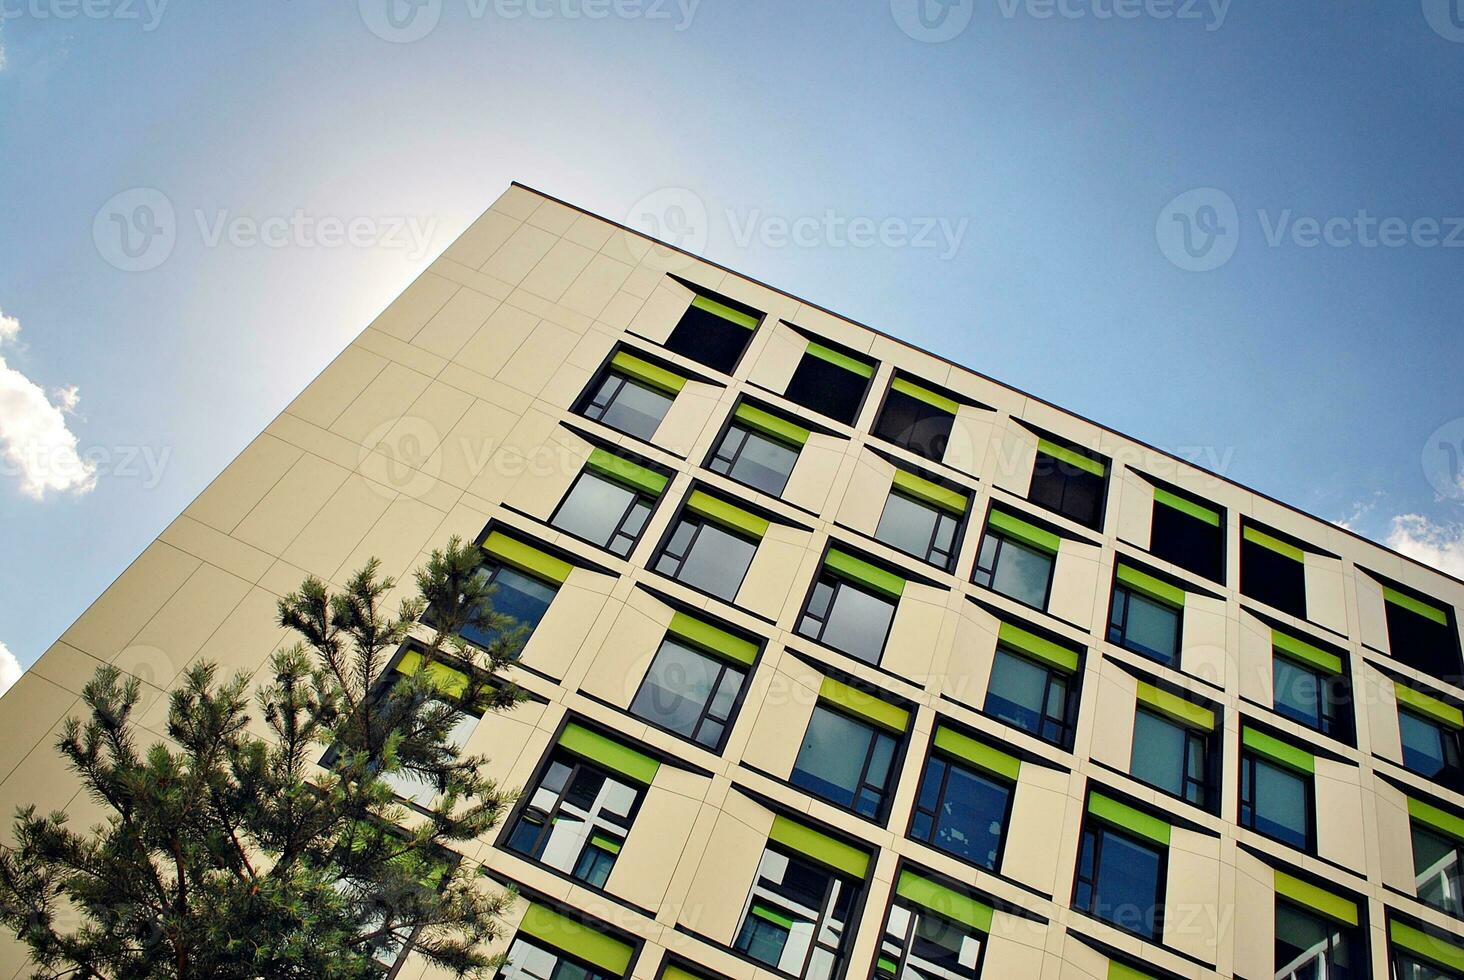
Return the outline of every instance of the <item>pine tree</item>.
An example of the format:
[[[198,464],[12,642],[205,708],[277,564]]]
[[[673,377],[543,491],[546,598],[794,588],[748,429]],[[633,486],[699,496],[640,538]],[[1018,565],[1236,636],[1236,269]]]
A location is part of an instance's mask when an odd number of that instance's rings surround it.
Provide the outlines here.
[[[482,976],[497,965],[484,953],[512,896],[488,887],[482,875],[454,861],[451,846],[489,833],[513,798],[480,774],[485,758],[461,756],[449,737],[465,713],[509,710],[522,696],[505,678],[525,633],[494,610],[476,550],[454,537],[416,576],[417,595],[392,614],[384,607],[392,585],[373,558],[338,594],[313,577],[279,603],[279,621],[301,639],[272,657],[272,680],[250,697],[247,673],[221,680],[213,663],[191,666],[170,695],[166,742],[146,747],[136,717],[141,685],[112,667],[101,668],[82,692],[90,717],[67,722],[56,747],[92,797],[108,811],[107,822],[85,833],[70,828],[66,814],[17,811],[14,848],[0,854],[0,919],[30,947],[38,978],[225,980],[252,978],[376,978],[405,939],[425,958],[459,976]],[[388,665],[426,612],[432,639],[420,645],[421,669],[394,681]],[[387,779],[423,779],[441,792],[425,813],[402,805]],[[467,625],[497,636],[487,650],[473,649],[457,638]],[[460,660],[449,673],[437,665]]]

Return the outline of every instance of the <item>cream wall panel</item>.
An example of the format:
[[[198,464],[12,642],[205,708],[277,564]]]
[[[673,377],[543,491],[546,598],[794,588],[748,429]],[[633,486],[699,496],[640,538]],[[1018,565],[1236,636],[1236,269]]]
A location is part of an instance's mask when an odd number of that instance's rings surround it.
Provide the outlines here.
[[[663,765],[645,796],[630,833],[606,883],[608,892],[643,908],[656,909],[661,906],[701,805],[700,798],[681,792],[680,782],[701,779]]]
[[[570,356],[580,339],[579,333],[544,319],[538,324],[525,342],[507,361],[495,376],[499,380],[529,394],[538,395],[548,383],[559,365]]]
[[[922,684],[929,678],[936,660],[943,623],[948,612],[947,603],[949,594],[946,590],[908,581],[900,599],[880,663],[882,668]]]
[[[756,877],[757,868],[773,823],[773,814],[734,791],[730,791],[707,844],[696,875],[678,914],[679,923],[717,942],[730,945],[739,919]]]
[[[323,578],[329,578],[370,528],[381,516],[396,495],[395,491],[368,480],[358,474],[351,474],[336,492],[284,551],[283,560]]]
[[[1221,687],[1227,684],[1227,673],[1230,625],[1227,602],[1191,592],[1187,595],[1182,620],[1181,665],[1185,671]]]
[[[1354,766],[1317,756],[1314,777],[1319,856],[1343,867],[1364,870],[1367,866],[1359,769]]]
[[[1021,769],[1000,869],[1002,874],[1047,894],[1054,893],[1059,860],[1062,850],[1053,843],[1062,839],[1064,824],[1070,802],[1068,773],[1025,763]]]
[[[1342,564],[1339,560],[1306,552],[1305,559],[1305,584],[1307,619],[1341,634],[1347,634],[1349,625],[1346,604]]]
[[[961,404],[953,421],[949,438],[942,460],[949,467],[977,477],[983,472],[990,446],[993,440],[998,417],[995,412]]]
[[[411,339],[412,344],[445,358],[451,358],[476,331],[500,304],[500,300],[471,288],[460,288],[436,314]]]
[[[59,639],[100,660],[109,661],[122,649],[200,566],[199,560],[168,545],[154,541],[72,625]]]
[[[605,255],[595,255],[585,269],[575,280],[560,300],[561,305],[568,309],[586,316],[598,317],[632,272],[631,266]]]
[[[370,449],[383,439],[398,419],[407,413],[410,407],[432,382],[428,377],[392,361],[382,370],[328,428],[332,432]]]
[[[554,678],[564,678],[605,606],[608,594],[615,581],[613,577],[576,567],[560,588],[541,621],[525,644],[520,658],[525,665]]]
[[[748,377],[752,383],[780,394],[784,392],[808,345],[807,339],[781,321],[766,321],[760,331],[766,335],[762,348],[751,368]]]
[[[582,689],[622,708],[628,707],[665,635],[674,613],[673,609],[640,590],[635,590],[623,605],[597,649],[581,684]]]
[[[1358,570],[1352,577],[1355,586],[1358,623],[1358,634],[1363,643],[1376,650],[1390,652],[1384,602],[1381,585],[1370,576]]]
[[[559,301],[596,255],[594,251],[578,244],[559,239],[521,282],[522,288],[539,296],[554,301]]]
[[[1406,794],[1379,780],[1372,780],[1371,795],[1375,809],[1377,837],[1379,848],[1379,868],[1384,885],[1397,889],[1405,894],[1416,894],[1416,889],[1411,834],[1411,822],[1408,812]]]
[[[781,498],[789,503],[821,514],[827,505],[840,465],[846,457],[845,452],[848,442],[842,439],[813,432],[801,450]]]
[[[1030,486],[1039,438],[1030,430],[1012,421],[1008,421],[1000,433],[995,446],[995,457],[989,465],[991,483],[1025,499]]]
[[[489,259],[508,239],[521,222],[497,211],[490,209],[465,230],[443,254],[475,270]]]
[[[953,618],[954,637],[947,650],[944,666],[939,678],[939,691],[956,701],[978,709],[984,704],[1000,626],[999,620],[983,608],[962,599]]]
[[[1062,961],[1061,971],[1056,980],[1108,980],[1109,961],[1106,957],[1069,935],[1062,946]]]
[[[536,727],[543,714],[543,706],[533,702],[523,702],[506,712],[490,712],[484,716],[468,738],[463,750],[466,755],[486,756],[487,761],[478,771],[508,787],[519,788],[510,781],[513,774],[521,771],[525,776],[537,762],[539,753],[535,751],[531,759],[525,760],[524,756],[536,736],[547,738],[549,734],[539,731]]]
[[[580,473],[593,450],[591,443],[560,427],[553,433],[545,444],[523,461],[523,472],[514,483],[504,500],[507,504],[547,522]]]
[[[776,620],[795,589],[801,560],[809,547],[810,535],[805,531],[784,525],[772,524],[757,549],[736,597],[736,604],[770,620]]]
[[[1128,772],[1131,766],[1137,682],[1134,677],[1111,663],[1103,662],[1097,672],[1092,715],[1094,721],[1091,731],[1089,753],[1092,758],[1110,765],[1123,772]]]
[[[867,450],[862,450],[856,460],[839,509],[839,522],[872,537],[885,507],[896,470],[894,466]]]
[[[515,306],[504,304],[494,311],[455,354],[453,362],[489,377],[494,377],[531,335],[540,319],[537,315]]]
[[[656,285],[630,324],[630,331],[659,343],[663,343],[684,315],[695,297],[695,292],[668,277],[663,277]]]
[[[279,555],[344,482],[349,474],[346,469],[309,454],[301,457],[239,524],[233,533],[241,540],[270,554]]]
[[[1261,705],[1272,705],[1274,696],[1272,627],[1242,610],[1240,614],[1239,639],[1238,684],[1241,695]]]
[[[481,400],[476,400],[446,434],[424,466],[424,472],[435,474],[438,480],[451,486],[466,489],[484,468],[518,420],[518,416],[504,408]]]
[[[815,670],[797,659],[785,654],[771,676],[743,755],[744,761],[779,778],[786,778],[791,772],[818,698],[818,693],[823,677]]]
[[[1131,470],[1123,469],[1118,480],[1112,481],[1113,488],[1117,491],[1117,522],[1116,533],[1119,539],[1149,551],[1151,542],[1154,502],[1154,486]]]
[[[187,516],[224,532],[230,532],[260,501],[303,455],[300,449],[268,434],[261,434],[184,510]]]
[[[1163,937],[1165,944],[1206,962],[1216,962],[1220,920],[1220,839],[1176,828],[1172,832],[1166,883],[1166,915]]]
[[[1233,960],[1235,976],[1262,980],[1274,976],[1274,918],[1275,898],[1273,869],[1243,852],[1236,852],[1235,884],[1235,902]]]
[[[387,365],[387,359],[353,344],[346,349],[290,403],[285,412],[323,427],[329,427]],[[441,284],[443,290],[442,301],[457,287],[446,280],[424,276],[424,280],[429,279]],[[406,340],[410,337],[400,337],[388,331],[395,339]]]
[[[1372,665],[1364,662],[1356,674],[1360,689],[1354,694],[1359,710],[1365,714],[1365,723],[1369,736],[1369,746],[1373,754],[1401,765],[1402,757],[1401,734],[1393,682]]]
[[[718,409],[723,389],[717,386],[695,381],[688,381],[667,412],[651,441],[656,445],[679,456],[685,457],[690,455],[697,441]]]
[[[513,231],[509,238],[483,265],[480,271],[513,286],[520,283],[557,242],[557,236],[546,231],[529,225],[522,225]]]
[[[1101,562],[1101,552],[1098,548],[1065,538],[1061,543],[1055,565],[1048,612],[1058,618],[1085,628],[1091,625],[1098,596],[1099,584],[1106,571]]]
[[[1044,953],[1041,946],[1032,946],[1009,935],[999,933],[994,930],[989,937],[982,970],[983,976],[1002,978],[1041,978],[1043,969]]]

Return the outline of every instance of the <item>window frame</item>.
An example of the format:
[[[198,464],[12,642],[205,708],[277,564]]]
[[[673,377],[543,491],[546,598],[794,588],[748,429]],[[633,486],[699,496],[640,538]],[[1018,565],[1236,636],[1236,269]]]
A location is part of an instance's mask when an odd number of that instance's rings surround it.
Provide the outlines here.
[[[1111,464],[1089,457],[1086,452],[1065,446],[1054,446],[1103,466],[1105,472],[1101,476],[1053,455],[1040,444],[1049,440],[1041,440],[1034,456],[1032,475],[1024,498],[1034,505],[1090,530],[1101,533],[1105,525],[1111,478]],[[1099,480],[1101,489],[1096,498],[1094,523],[1080,519],[1064,509],[1073,481],[1080,478],[1080,474]],[[1039,479],[1050,479],[1059,475],[1062,479],[1062,492],[1058,506],[1050,506],[1033,496],[1033,489]],[[1043,471],[1043,457],[1052,462],[1050,470]]]
[[[1242,741],[1240,753],[1240,776],[1237,806],[1237,823],[1243,828],[1284,846],[1300,850],[1308,854],[1315,854],[1317,845],[1317,821],[1315,787],[1315,775],[1309,776],[1281,764],[1249,748]],[[1298,779],[1302,782],[1304,791],[1305,821],[1305,842],[1300,846],[1291,841],[1274,836],[1256,826],[1257,811],[1254,797],[1255,791],[1255,768],[1260,765],[1265,765]]]
[[[1109,620],[1104,634],[1107,642],[1171,669],[1181,670],[1184,619],[1184,609],[1158,600],[1129,585],[1123,583],[1114,578],[1109,606]],[[1149,604],[1174,613],[1174,651],[1171,659],[1165,660],[1159,659],[1150,649],[1140,647],[1137,642],[1129,639],[1127,633],[1132,601],[1136,597]],[[1118,608],[1121,595],[1123,599],[1121,615]]]
[[[800,978],[804,977],[815,953],[820,949],[830,952],[835,958],[830,978],[841,977],[847,965],[847,958],[856,939],[867,891],[866,882],[821,865],[794,850],[768,839],[759,857],[752,884],[734,930],[730,947],[734,953],[748,961],[775,973]],[[817,918],[813,921],[810,941],[798,972],[785,971],[756,957],[739,946],[748,919],[753,916],[761,880],[761,866],[768,853],[779,855],[785,860],[811,867],[828,876],[820,901]],[[819,941],[833,910],[833,893],[837,884],[841,884],[849,891],[848,914],[840,934],[840,946],[832,947]]]
[[[486,576],[486,585],[491,587],[496,585],[500,575],[506,571],[528,578],[553,591],[554,595],[546,605],[543,616],[529,628],[515,657],[517,659],[550,609],[562,586],[532,573],[490,554],[485,554],[478,570],[491,569]],[[466,636],[460,630],[456,635],[475,649],[486,650],[484,645]],[[430,608],[422,620],[429,626],[433,625]],[[521,620],[515,619],[511,630],[524,625]]]
[[[979,937],[979,949],[975,965],[969,969],[962,967],[960,973],[971,980],[980,980],[985,965],[987,950],[990,944],[990,936],[971,926],[954,922],[902,897],[893,890],[879,932],[870,980],[877,980],[886,976],[878,967],[884,956],[885,945],[894,934],[891,930],[892,917],[897,906],[907,910],[910,919],[901,941],[901,951],[893,973],[893,980],[903,980],[904,969],[913,953],[914,943],[921,917],[929,916],[942,922],[951,928],[960,930],[966,934]],[[923,977],[927,974],[915,974]]]
[[[914,387],[925,389],[927,382],[911,379],[900,372],[896,372],[884,392],[869,431],[871,436],[923,459],[939,463],[943,462],[955,427],[958,412],[951,412],[944,409],[897,387],[897,383],[905,382]],[[917,427],[936,415],[943,416],[947,421],[944,432],[937,435],[931,441],[941,440],[942,452],[938,455],[929,454],[909,441],[902,441],[886,434],[882,430],[891,399],[896,395],[927,407],[931,413],[915,422]]]
[[[1441,785],[1452,787],[1457,785],[1464,770],[1464,761],[1460,761],[1464,753],[1460,731],[1422,712],[1411,708],[1402,702],[1397,702],[1400,734],[1400,765],[1408,772]],[[1439,743],[1444,757],[1442,766],[1437,772],[1425,773],[1408,763],[1408,747],[1403,736],[1403,720],[1405,716],[1417,723],[1428,726],[1439,735]]]
[[[557,948],[515,932],[510,941],[505,956],[512,951],[514,945],[522,942],[541,952],[552,955],[556,961],[555,966],[549,977],[541,980],[564,980],[564,966],[569,964],[585,971],[585,976],[580,980],[620,980],[620,978],[610,974],[580,958]],[[493,974],[493,980],[508,980],[507,968],[508,962],[506,958],[504,964]]]
[[[643,491],[625,484],[587,466],[582,468],[560,500],[546,523],[554,530],[625,560],[629,559],[654,516],[659,497],[653,497]],[[587,538],[556,524],[562,510],[583,481],[589,479],[598,480],[627,491],[632,495],[631,500],[620,516],[604,543]],[[642,501],[647,505],[645,521],[633,535],[623,529]],[[615,550],[613,546],[617,539],[624,537],[630,541],[623,553]]]
[[[888,494],[872,538],[900,552],[948,573],[953,571],[962,543],[966,520],[964,514],[958,517],[947,510],[920,499],[893,486]],[[907,550],[901,546],[878,536],[878,529],[888,509],[890,501],[896,497],[934,513],[935,519],[923,554]],[[937,561],[935,555],[939,554],[936,545],[943,521],[951,523],[951,545],[944,561]]]
[[[1415,894],[1419,902],[1455,919],[1464,919],[1464,842],[1416,819],[1410,819],[1410,845],[1414,858],[1414,870]],[[1448,885],[1444,890],[1453,894],[1453,906],[1433,902],[1423,896],[1418,887],[1420,879],[1417,867],[1417,838],[1420,834],[1433,838],[1446,844],[1453,859],[1451,871],[1444,869]]]
[[[1070,906],[1073,910],[1126,933],[1162,946],[1166,922],[1167,876],[1169,861],[1169,848],[1096,818],[1090,813],[1085,815],[1079,841],[1079,849],[1074,876],[1074,884],[1070,898]],[[1153,912],[1153,935],[1132,929],[1097,912],[1102,861],[1102,844],[1106,834],[1119,837],[1129,844],[1157,853],[1156,890]],[[1085,876],[1084,853],[1090,836],[1093,840],[1092,850],[1091,874]],[[1078,893],[1085,884],[1089,890],[1089,901],[1086,907],[1079,904]],[[1115,907],[1120,907],[1125,903],[1115,903]]]
[[[847,352],[832,341],[812,338],[799,332],[807,342],[783,389],[782,396],[790,402],[810,412],[852,429],[856,427],[868,401],[879,366],[879,362],[863,360],[870,355]],[[862,389],[847,420],[822,408],[807,404],[792,393],[794,385],[805,365],[811,359],[862,380]],[[870,372],[866,374],[852,370],[841,360],[861,364]],[[813,347],[825,352],[828,356],[813,353]]]
[[[1360,927],[1341,924],[1318,913],[1317,910],[1278,895],[1276,899],[1276,907],[1284,905],[1293,912],[1322,923],[1328,929],[1327,950],[1324,959],[1329,972],[1335,949],[1345,947],[1349,958],[1356,960],[1358,970],[1367,971],[1365,944],[1359,932]],[[1273,969],[1278,971],[1283,968],[1281,964],[1275,964],[1273,955]],[[1275,931],[1275,912],[1273,908],[1273,936]],[[1287,976],[1294,977],[1298,971],[1294,970]],[[1364,974],[1358,973],[1360,979]],[[1317,962],[1313,959],[1306,962]]]
[[[780,499],[802,455],[802,447],[796,446],[760,431],[739,420],[734,413],[725,426],[710,450],[703,465],[706,469],[748,489]],[[750,440],[754,437],[790,450],[793,454],[793,462],[783,480],[783,484],[775,493],[737,477],[734,472]],[[742,433],[735,452],[730,455],[723,454],[727,441],[735,433]],[[717,464],[726,459],[726,469],[719,469]]]
[[[1057,555],[1035,547],[992,527],[988,523],[978,548],[972,575],[972,583],[1019,604],[1045,613],[1050,603],[1055,578]],[[995,576],[1001,562],[1002,551],[1008,545],[1045,557],[1049,560],[1049,569],[1041,605],[1034,605],[1021,598],[995,588]],[[995,540],[995,549],[988,567],[982,566],[983,554],[988,538]],[[984,574],[989,581],[984,584],[977,579]]]
[[[1166,796],[1208,812],[1214,812],[1217,782],[1214,778],[1215,733],[1196,728],[1164,713],[1140,700],[1136,703],[1133,744],[1137,745],[1138,715],[1147,715],[1159,722],[1179,730],[1184,738],[1180,778],[1181,791],[1177,794],[1165,787],[1149,781],[1134,771],[1132,748],[1128,774],[1137,781]],[[1200,776],[1196,778],[1190,775],[1196,744],[1200,755]],[[1198,788],[1201,799],[1191,799],[1187,794],[1192,784]]]
[[[869,587],[864,587],[828,570],[826,566],[822,566],[806,596],[793,630],[794,635],[813,642],[863,663],[877,667],[882,662],[899,608],[899,600],[890,598]],[[890,604],[892,612],[883,636],[880,640],[878,654],[874,660],[867,660],[856,654],[842,649],[824,641],[823,637],[831,620],[831,614],[836,607],[839,593],[842,588],[849,588]],[[832,590],[821,619],[809,611],[821,586],[829,586]],[[817,635],[811,635],[803,631],[803,624],[810,619],[818,624]]]
[[[665,420],[675,403],[677,396],[634,377],[616,366],[613,361],[606,364],[596,376],[575,407],[574,413],[586,419],[647,444],[653,444],[653,437]],[[667,402],[666,408],[657,423],[656,429],[644,436],[605,422],[605,417],[628,386],[632,386],[665,398]],[[605,400],[603,405],[599,404],[600,396],[608,385],[615,380],[621,382]]]
[[[1081,681],[1074,683],[1080,672],[1068,673],[1051,664],[1029,655],[999,640],[993,658],[993,670],[989,673],[986,694],[980,711],[984,715],[1066,752],[1071,750],[1075,738]],[[1038,667],[1046,673],[1043,690],[1042,720],[1037,731],[1032,731],[1013,721],[996,714],[988,704],[992,693],[991,680],[996,660],[999,655],[1005,655]],[[1061,677],[1065,686],[1063,701],[1064,717],[1054,721],[1047,713],[1047,706],[1050,702],[1054,677]],[[1057,725],[1060,738],[1052,739],[1043,734],[1049,724]]]
[[[733,604],[755,560],[761,541],[743,534],[723,524],[683,507],[666,531],[648,566],[648,570],[671,579],[691,590],[729,604]],[[710,524],[719,531],[742,541],[753,545],[753,551],[730,596],[724,596],[681,578],[680,573],[684,568],[702,532]],[[680,558],[671,553],[670,549],[677,533],[683,524],[692,524],[694,529]],[[662,560],[669,558],[676,563],[675,573],[661,569]]]
[[[657,647],[636,691],[626,708],[626,713],[649,726],[718,755],[725,749],[727,740],[740,712],[748,689],[748,684],[756,663],[743,665],[700,649],[688,642],[668,634]],[[649,682],[656,660],[669,642],[719,665],[716,679],[712,686],[711,696],[701,709],[692,734],[686,735],[634,711],[634,706]],[[710,705],[729,671],[740,671],[742,680],[725,720],[720,721],[710,714]],[[708,720],[722,724],[724,729],[714,746],[698,741],[696,735]]]
[[[836,705],[820,699],[815,705],[808,724],[811,728],[818,712],[822,710],[868,729],[872,736],[866,746],[852,803],[845,805],[820,794],[810,787],[795,781],[802,752],[801,744],[788,777],[789,785],[817,800],[860,818],[884,826],[889,818],[895,792],[903,765],[908,732],[899,736],[852,712],[840,710]],[[880,739],[891,741],[890,759],[884,787],[878,787],[867,779]],[[858,809],[859,798],[867,788],[879,794],[879,802],[874,814],[865,814]],[[808,738],[806,726],[804,738]]]
[[[1011,823],[1018,783],[1007,781],[964,760],[960,760],[936,749],[933,741],[923,763],[905,832],[906,837],[939,852],[964,865],[997,874],[1002,864],[1010,837]],[[951,768],[960,768],[982,780],[1003,786],[1006,791],[1006,803],[1002,819],[1002,827],[993,863],[989,866],[962,856],[936,843],[941,823],[939,817],[949,789]],[[938,763],[944,766],[933,810],[924,808],[921,803],[926,780],[930,778],[932,766]],[[916,822],[922,814],[930,815],[930,836],[927,840],[916,833]]]

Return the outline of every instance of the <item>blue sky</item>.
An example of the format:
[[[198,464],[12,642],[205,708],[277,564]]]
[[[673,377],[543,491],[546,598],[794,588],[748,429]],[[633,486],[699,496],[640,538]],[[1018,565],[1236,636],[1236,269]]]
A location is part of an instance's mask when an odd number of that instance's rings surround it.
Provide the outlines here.
[[[0,221],[0,643],[29,664],[292,396],[514,178],[615,219],[655,220],[711,258],[902,337],[1456,572],[1464,572],[1456,451],[1464,439],[1464,274],[1464,0],[904,0],[843,4],[716,0],[361,0],[213,5],[159,0],[0,0]],[[112,214],[156,229],[172,210],[164,243],[128,256]]]

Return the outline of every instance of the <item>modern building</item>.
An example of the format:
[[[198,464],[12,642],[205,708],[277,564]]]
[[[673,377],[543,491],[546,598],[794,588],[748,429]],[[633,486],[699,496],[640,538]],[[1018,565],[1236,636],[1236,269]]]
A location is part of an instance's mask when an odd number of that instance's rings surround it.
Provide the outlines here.
[[[155,729],[171,679],[198,657],[258,669],[285,638],[273,624],[275,601],[311,573],[337,583],[373,554],[399,580],[453,533],[480,542],[503,608],[534,626],[516,675],[532,701],[464,732],[466,751],[491,755],[493,775],[525,792],[500,831],[461,856],[519,891],[506,974],[512,980],[929,978],[998,980],[1464,978],[1462,583],[1156,449],[813,305],[516,184],[385,311],[172,523],[0,702],[0,799],[96,816],[51,747],[97,665],[114,662],[148,682]],[[390,970],[408,980],[430,975],[408,950]],[[15,976],[25,957],[9,942],[0,975]]]

